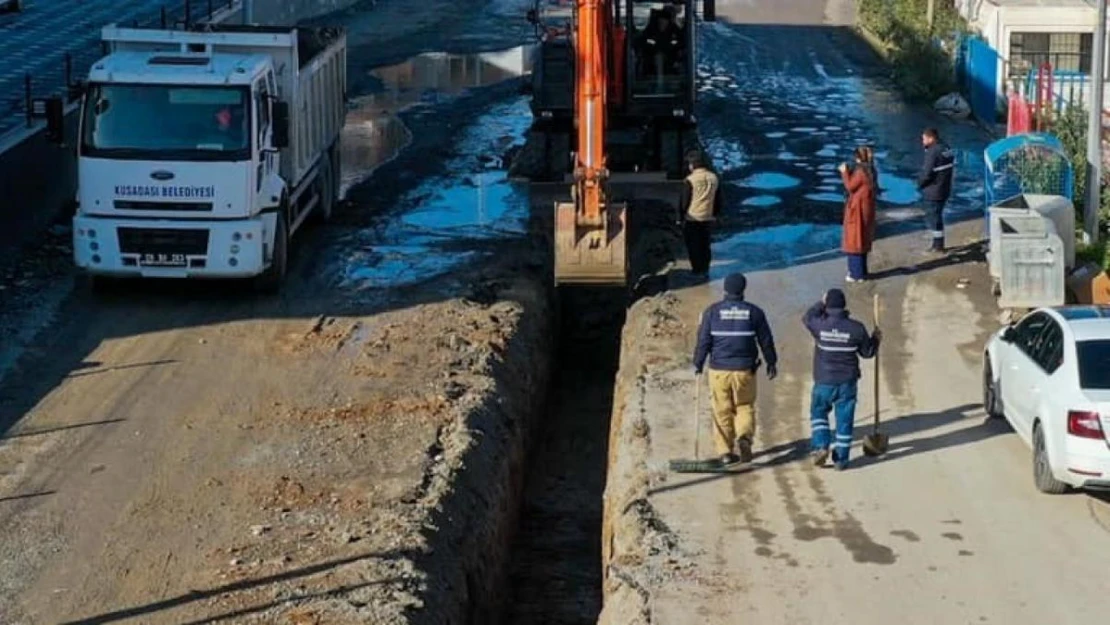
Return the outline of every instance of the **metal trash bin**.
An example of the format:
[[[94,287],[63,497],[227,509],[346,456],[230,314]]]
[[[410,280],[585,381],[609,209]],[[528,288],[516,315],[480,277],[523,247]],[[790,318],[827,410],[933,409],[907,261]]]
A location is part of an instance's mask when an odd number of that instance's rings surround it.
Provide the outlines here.
[[[989,239],[992,244],[998,237],[998,220],[1005,217],[1039,214],[1050,220],[1055,226],[1055,232],[1060,236],[1064,246],[1064,260],[1066,270],[1075,267],[1076,243],[1075,231],[1076,221],[1074,205],[1068,198],[1058,195],[1030,194],[1020,194],[1005,199],[989,207]],[[998,280],[1001,276],[998,260],[995,255],[989,254],[991,276]]]
[[[991,241],[992,253],[991,262],[999,264],[998,303],[1001,308],[1034,308],[1044,306],[1059,306],[1065,303],[1066,256],[1064,243],[1057,233],[1055,223],[1037,214],[1033,215],[999,217],[998,222],[998,236]]]

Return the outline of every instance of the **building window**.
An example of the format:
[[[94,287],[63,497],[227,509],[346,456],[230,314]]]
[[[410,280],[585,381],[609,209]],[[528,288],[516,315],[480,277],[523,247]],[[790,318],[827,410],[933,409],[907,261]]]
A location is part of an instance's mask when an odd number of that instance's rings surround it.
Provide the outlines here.
[[[1011,76],[1024,75],[1046,63],[1050,64],[1054,71],[1068,71],[1089,74],[1091,69],[1093,35],[1089,33],[1041,33],[1020,32],[1011,34],[1009,63]]]

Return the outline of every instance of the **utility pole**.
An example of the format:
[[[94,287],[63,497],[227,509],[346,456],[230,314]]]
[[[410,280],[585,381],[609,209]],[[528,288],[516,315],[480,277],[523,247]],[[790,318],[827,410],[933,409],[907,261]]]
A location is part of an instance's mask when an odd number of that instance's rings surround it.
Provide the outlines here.
[[[1086,198],[1085,203],[1084,226],[1085,239],[1088,244],[1096,243],[1099,236],[1100,183],[1102,171],[1102,123],[1103,93],[1105,73],[1107,0],[1099,0],[1093,50],[1091,88],[1092,92],[1087,137]]]
[[[927,7],[927,19],[928,31],[931,33],[933,29],[935,12],[935,0],[928,0]]]

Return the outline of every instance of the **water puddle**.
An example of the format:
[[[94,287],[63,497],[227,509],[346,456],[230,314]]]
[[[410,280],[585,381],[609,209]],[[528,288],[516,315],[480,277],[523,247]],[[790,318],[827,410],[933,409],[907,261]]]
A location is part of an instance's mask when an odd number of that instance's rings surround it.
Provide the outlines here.
[[[817,128],[811,127],[794,127],[796,128],[791,128],[791,132],[809,134],[817,132]]]
[[[786,137],[788,133],[780,131],[769,132],[765,133],[765,137],[773,139],[781,138]]]
[[[783,151],[778,154],[777,157],[778,160],[789,161],[794,161],[799,160],[800,157],[793,153],[788,151]]]
[[[713,138],[705,140],[705,148],[713,163],[720,173],[741,169],[749,164],[748,156],[743,146],[738,142],[720,138]]]
[[[772,195],[759,195],[745,199],[742,203],[743,206],[760,207],[767,207],[777,205],[783,201],[780,197]]]
[[[492,243],[500,239],[522,236],[526,231],[529,208],[526,187],[509,181],[498,157],[514,146],[522,144],[531,119],[528,101],[522,97],[495,106],[467,126],[454,146],[458,156],[445,163],[449,175],[430,178],[400,199],[402,211],[384,225],[357,233],[341,247],[347,255],[341,262],[341,286],[359,289],[387,288],[418,283],[449,272],[460,266],[481,261],[493,253]]]
[[[792,224],[755,230],[734,235],[713,245],[714,257],[734,260],[713,265],[713,277],[739,271],[746,271],[785,266],[807,260],[834,256],[840,254],[841,227],[837,225]]]
[[[806,194],[803,198],[813,201],[833,203],[842,203],[846,200],[842,193],[826,192],[821,193],[814,193]]]
[[[879,172],[880,200],[891,204],[908,205],[917,202],[921,197],[914,181],[907,178]]]
[[[777,190],[790,188],[798,186],[801,182],[801,180],[792,176],[776,172],[762,172],[750,176],[739,183],[742,186],[762,190]]]
[[[530,70],[534,46],[520,46],[506,50],[466,55],[431,53],[419,55],[399,64],[375,69],[369,73],[383,85],[380,90],[354,99],[348,111],[342,135],[342,163],[341,194],[365,179],[376,169],[391,160],[411,142],[411,134],[397,115],[402,111],[417,106],[438,104],[456,97],[471,89],[489,86],[526,75]]]

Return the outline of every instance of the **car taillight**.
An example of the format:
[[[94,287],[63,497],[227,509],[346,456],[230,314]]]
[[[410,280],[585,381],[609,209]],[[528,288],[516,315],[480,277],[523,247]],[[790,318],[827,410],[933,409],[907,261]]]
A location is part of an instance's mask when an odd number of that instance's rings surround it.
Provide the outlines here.
[[[1068,434],[1074,436],[1082,438],[1103,439],[1104,435],[1100,422],[1099,414],[1095,412],[1081,411],[1069,411],[1068,415],[1067,428]]]

